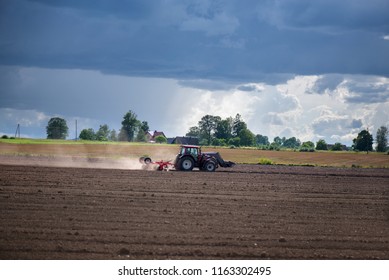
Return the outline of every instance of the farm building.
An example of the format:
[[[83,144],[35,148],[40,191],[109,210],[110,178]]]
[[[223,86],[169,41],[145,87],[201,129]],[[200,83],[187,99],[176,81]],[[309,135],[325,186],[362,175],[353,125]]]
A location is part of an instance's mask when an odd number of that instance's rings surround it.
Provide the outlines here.
[[[174,138],[168,138],[168,143],[171,144],[176,144],[193,145],[199,145],[199,138],[195,137],[188,136],[182,137],[178,136]]]
[[[155,142],[155,139],[156,137],[161,135],[165,137],[166,138],[165,134],[161,131],[154,130],[154,132],[150,131],[149,130],[146,134],[146,141],[149,142]]]

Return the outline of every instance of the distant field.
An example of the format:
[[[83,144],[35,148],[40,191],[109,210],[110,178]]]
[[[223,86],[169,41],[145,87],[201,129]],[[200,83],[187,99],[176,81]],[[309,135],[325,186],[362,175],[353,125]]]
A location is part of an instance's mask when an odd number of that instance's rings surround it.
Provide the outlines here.
[[[16,156],[43,156],[54,157],[58,156],[95,158],[104,157],[115,159],[116,158],[137,158],[144,155],[148,155],[157,160],[166,160],[173,159],[177,153],[178,149],[178,145],[156,144],[151,144],[114,142],[103,142],[56,140],[13,139],[12,139],[0,139],[0,155]],[[364,153],[348,152],[305,152],[283,151],[266,151],[254,149],[233,149],[217,147],[203,147],[203,151],[216,151],[220,153],[224,159],[233,161],[242,164],[258,164],[261,158],[272,164],[291,165],[325,166],[342,167],[362,167],[389,168],[389,154],[372,152],[368,154]]]

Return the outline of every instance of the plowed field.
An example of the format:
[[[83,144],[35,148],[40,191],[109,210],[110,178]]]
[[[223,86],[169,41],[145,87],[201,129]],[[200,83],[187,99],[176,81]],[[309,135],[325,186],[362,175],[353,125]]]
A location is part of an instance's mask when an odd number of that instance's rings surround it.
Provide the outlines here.
[[[213,173],[194,171],[189,173],[173,171],[165,172],[137,170],[28,165],[23,165],[23,161],[10,163],[3,160],[0,169],[0,259],[389,259],[389,169],[357,169],[245,165],[238,165],[231,169],[219,169]]]

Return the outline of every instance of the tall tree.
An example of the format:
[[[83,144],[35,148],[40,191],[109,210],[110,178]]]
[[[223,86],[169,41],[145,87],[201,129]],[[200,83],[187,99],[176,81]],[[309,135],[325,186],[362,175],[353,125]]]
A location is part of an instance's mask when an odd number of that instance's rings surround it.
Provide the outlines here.
[[[55,117],[50,119],[47,126],[46,127],[47,135],[47,139],[65,139],[68,135],[68,127],[65,119],[57,117]]]
[[[140,122],[137,118],[137,115],[132,111],[130,110],[124,115],[122,123],[122,128],[120,132],[120,136],[119,140],[124,141],[130,141],[130,142],[134,140],[134,137],[140,126]]]
[[[204,115],[200,121],[199,120],[198,126],[200,130],[201,135],[206,139],[207,143],[207,145],[210,145],[212,141],[212,137],[215,129],[216,129],[216,125],[219,120],[220,122],[220,117],[216,116],[208,115]]]
[[[117,133],[115,129],[112,129],[109,136],[109,140],[112,141],[117,141],[118,139]]]
[[[140,125],[140,130],[141,130],[146,134],[149,130],[150,129],[147,121],[142,121]]]
[[[255,136],[248,128],[240,130],[238,137],[240,138],[240,145],[243,146],[253,146],[255,142]]]
[[[288,148],[297,148],[301,145],[301,141],[295,137],[293,137],[286,139],[284,136],[282,139],[282,146]]]
[[[186,136],[196,137],[200,138],[200,130],[198,126],[192,126],[194,127],[190,127],[188,133],[187,131]]]
[[[119,132],[118,137],[118,141],[129,141],[128,134],[126,130],[122,127]]]
[[[268,136],[264,136],[260,134],[257,134],[255,137],[257,145],[269,145],[270,143],[268,139]]]
[[[147,141],[146,136],[146,134],[149,130],[149,126],[147,121],[142,121],[139,125],[139,129],[136,136],[136,142],[145,142]]]
[[[319,139],[321,140],[317,141],[316,146],[316,150],[328,150],[328,147],[326,141],[323,139]]]
[[[223,139],[228,140],[232,137],[232,132],[233,120],[230,116],[229,118],[221,120],[220,121],[216,123],[216,126],[214,136],[219,139]]]
[[[368,154],[368,152],[373,150],[372,146],[373,144],[373,137],[369,132],[368,130],[363,130],[358,134],[357,138],[353,139],[353,146],[354,150],[362,151],[366,151]]]
[[[240,114],[237,114],[233,120],[233,124],[232,131],[233,137],[239,137],[239,134],[241,130],[247,129],[247,125],[242,119]]]
[[[340,142],[336,142],[332,147],[331,150],[334,151],[341,151],[343,150],[342,145]]]
[[[377,130],[376,139],[377,144],[376,148],[377,152],[385,152],[388,148],[388,128],[384,126],[382,126]]]
[[[96,133],[96,140],[101,141],[108,141],[110,132],[109,128],[107,124],[103,124],[105,125],[100,125],[99,129]]]
[[[276,145],[281,146],[282,144],[282,139],[278,136],[276,136],[273,140],[273,141]]]
[[[135,142],[145,142],[147,141],[146,136],[146,134],[143,130],[139,129],[135,138]]]

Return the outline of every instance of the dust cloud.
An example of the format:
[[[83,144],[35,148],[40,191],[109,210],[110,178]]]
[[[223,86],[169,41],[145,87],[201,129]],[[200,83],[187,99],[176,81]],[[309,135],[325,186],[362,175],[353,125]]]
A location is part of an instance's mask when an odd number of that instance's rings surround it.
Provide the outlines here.
[[[91,144],[83,145],[58,145],[31,145],[29,148],[28,145],[3,145],[0,151],[0,164],[39,166],[86,168],[116,169],[133,170],[142,170],[142,165],[139,161],[139,157],[146,153],[154,161],[174,161],[176,154],[162,149],[136,150],[132,150],[125,146],[115,145],[95,145]],[[147,170],[152,170],[157,169],[158,165],[152,163]]]
[[[120,159],[98,158],[96,157],[92,158],[88,158],[71,156],[38,156],[34,155],[30,156],[20,156],[4,155],[0,155],[0,164],[19,165],[37,166],[60,167],[88,168],[115,169],[119,169],[138,170],[142,169],[142,165],[138,159]]]

